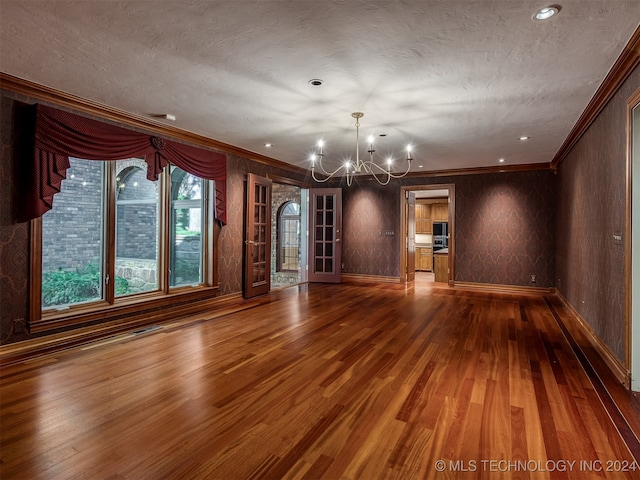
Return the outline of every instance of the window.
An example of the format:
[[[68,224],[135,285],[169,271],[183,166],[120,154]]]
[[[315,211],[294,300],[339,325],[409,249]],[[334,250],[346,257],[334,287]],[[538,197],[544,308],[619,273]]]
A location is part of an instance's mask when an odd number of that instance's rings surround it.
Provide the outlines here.
[[[299,270],[300,238],[300,205],[294,202],[287,202],[282,206],[278,215],[278,271],[289,271],[296,272]]]
[[[86,313],[96,309],[103,310],[121,302],[151,302],[156,298],[182,294],[185,287],[214,287],[213,239],[206,226],[214,224],[213,198],[214,182],[203,180],[174,166],[165,169],[156,182],[147,179],[147,164],[141,159],[130,159],[108,162],[70,158],[70,167],[53,204],[53,208],[42,216],[39,232],[41,239],[41,267],[38,281],[33,282],[33,289],[40,289],[41,307],[41,314],[31,318],[36,322],[51,315]]]
[[[103,225],[105,220],[103,190],[104,164],[100,162],[90,162],[70,158],[71,167],[67,171],[67,179],[63,181],[63,189],[57,194],[53,208],[42,216],[42,282],[41,295],[43,308],[94,301],[103,299],[103,290],[104,238]]]
[[[170,286],[199,284],[202,280],[202,237],[202,180],[176,167],[171,167],[171,245]]]
[[[146,163],[138,158],[116,161],[116,189],[115,272],[115,296],[121,296],[130,294],[158,290],[158,229],[159,201],[158,182],[149,181],[146,177]]]

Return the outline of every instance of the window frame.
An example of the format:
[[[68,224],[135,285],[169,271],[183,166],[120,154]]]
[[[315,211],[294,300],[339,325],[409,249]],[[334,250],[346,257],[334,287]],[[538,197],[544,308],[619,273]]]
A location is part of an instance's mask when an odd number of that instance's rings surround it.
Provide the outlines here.
[[[158,290],[116,297],[112,281],[105,285],[103,299],[79,304],[42,309],[42,216],[30,221],[30,278],[29,329],[33,333],[93,322],[111,322],[133,315],[148,317],[150,311],[155,312],[164,307],[174,307],[200,300],[205,300],[216,296],[218,288],[217,255],[217,239],[221,228],[215,217],[215,181],[204,179],[203,197],[202,258],[202,282],[198,284],[169,287],[171,206],[170,164],[158,176],[160,199],[158,217],[159,229]],[[115,227],[117,194],[116,177],[116,162],[104,160],[105,180],[104,218],[103,222],[104,236],[103,269],[105,277],[113,280],[115,272]]]

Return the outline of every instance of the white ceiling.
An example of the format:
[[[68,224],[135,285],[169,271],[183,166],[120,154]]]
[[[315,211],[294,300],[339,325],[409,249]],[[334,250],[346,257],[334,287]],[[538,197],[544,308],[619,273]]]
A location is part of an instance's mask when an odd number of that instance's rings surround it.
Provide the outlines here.
[[[0,71],[138,115],[175,114],[173,126],[306,168],[315,142],[322,137],[326,142],[325,159],[338,161],[355,151],[355,128],[351,113],[362,110],[361,135],[375,134],[377,154],[399,153],[408,142],[414,146],[414,170],[438,170],[497,165],[498,159],[505,158],[505,165],[550,162],[639,24],[640,0],[562,0],[560,15],[542,23],[531,20],[536,10],[549,4],[543,0],[518,1],[416,0],[304,0],[56,1],[0,0]],[[322,78],[324,86],[310,87],[309,79]],[[532,137],[526,143],[516,139],[523,135]]]

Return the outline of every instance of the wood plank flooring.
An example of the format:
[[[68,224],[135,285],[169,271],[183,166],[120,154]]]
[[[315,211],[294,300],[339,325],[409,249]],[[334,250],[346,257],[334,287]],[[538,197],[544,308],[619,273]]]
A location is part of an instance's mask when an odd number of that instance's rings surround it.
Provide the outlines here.
[[[554,317],[554,306],[544,297],[468,291],[430,285],[363,284],[311,285],[277,290],[255,302],[247,301],[243,310],[212,320],[207,312],[137,335],[124,335],[2,368],[0,382],[0,479],[13,479],[459,479],[640,479],[633,434],[626,444]],[[624,410],[635,412],[638,404],[629,404]]]

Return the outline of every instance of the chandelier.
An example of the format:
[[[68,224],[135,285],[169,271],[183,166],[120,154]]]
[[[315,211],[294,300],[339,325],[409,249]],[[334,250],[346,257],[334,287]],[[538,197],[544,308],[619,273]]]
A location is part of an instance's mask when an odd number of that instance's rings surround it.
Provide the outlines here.
[[[322,140],[318,142],[318,151],[311,156],[311,160],[312,164],[311,169],[312,178],[317,182],[325,182],[343,170],[347,185],[351,186],[354,176],[360,174],[365,174],[372,175],[379,184],[383,185],[387,185],[392,178],[401,178],[405,176],[409,173],[412,159],[411,154],[411,146],[409,145],[406,150],[407,169],[403,174],[391,173],[392,159],[388,158],[386,166],[382,166],[374,162],[373,155],[375,151],[373,147],[373,136],[368,136],[369,148],[367,152],[369,153],[369,160],[362,160],[359,155],[359,119],[365,115],[361,112],[355,112],[350,115],[355,119],[356,135],[356,153],[355,164],[348,160],[333,171],[329,172],[323,167],[322,161],[324,156],[323,151],[324,144]],[[316,162],[324,177],[318,178],[316,175]]]

